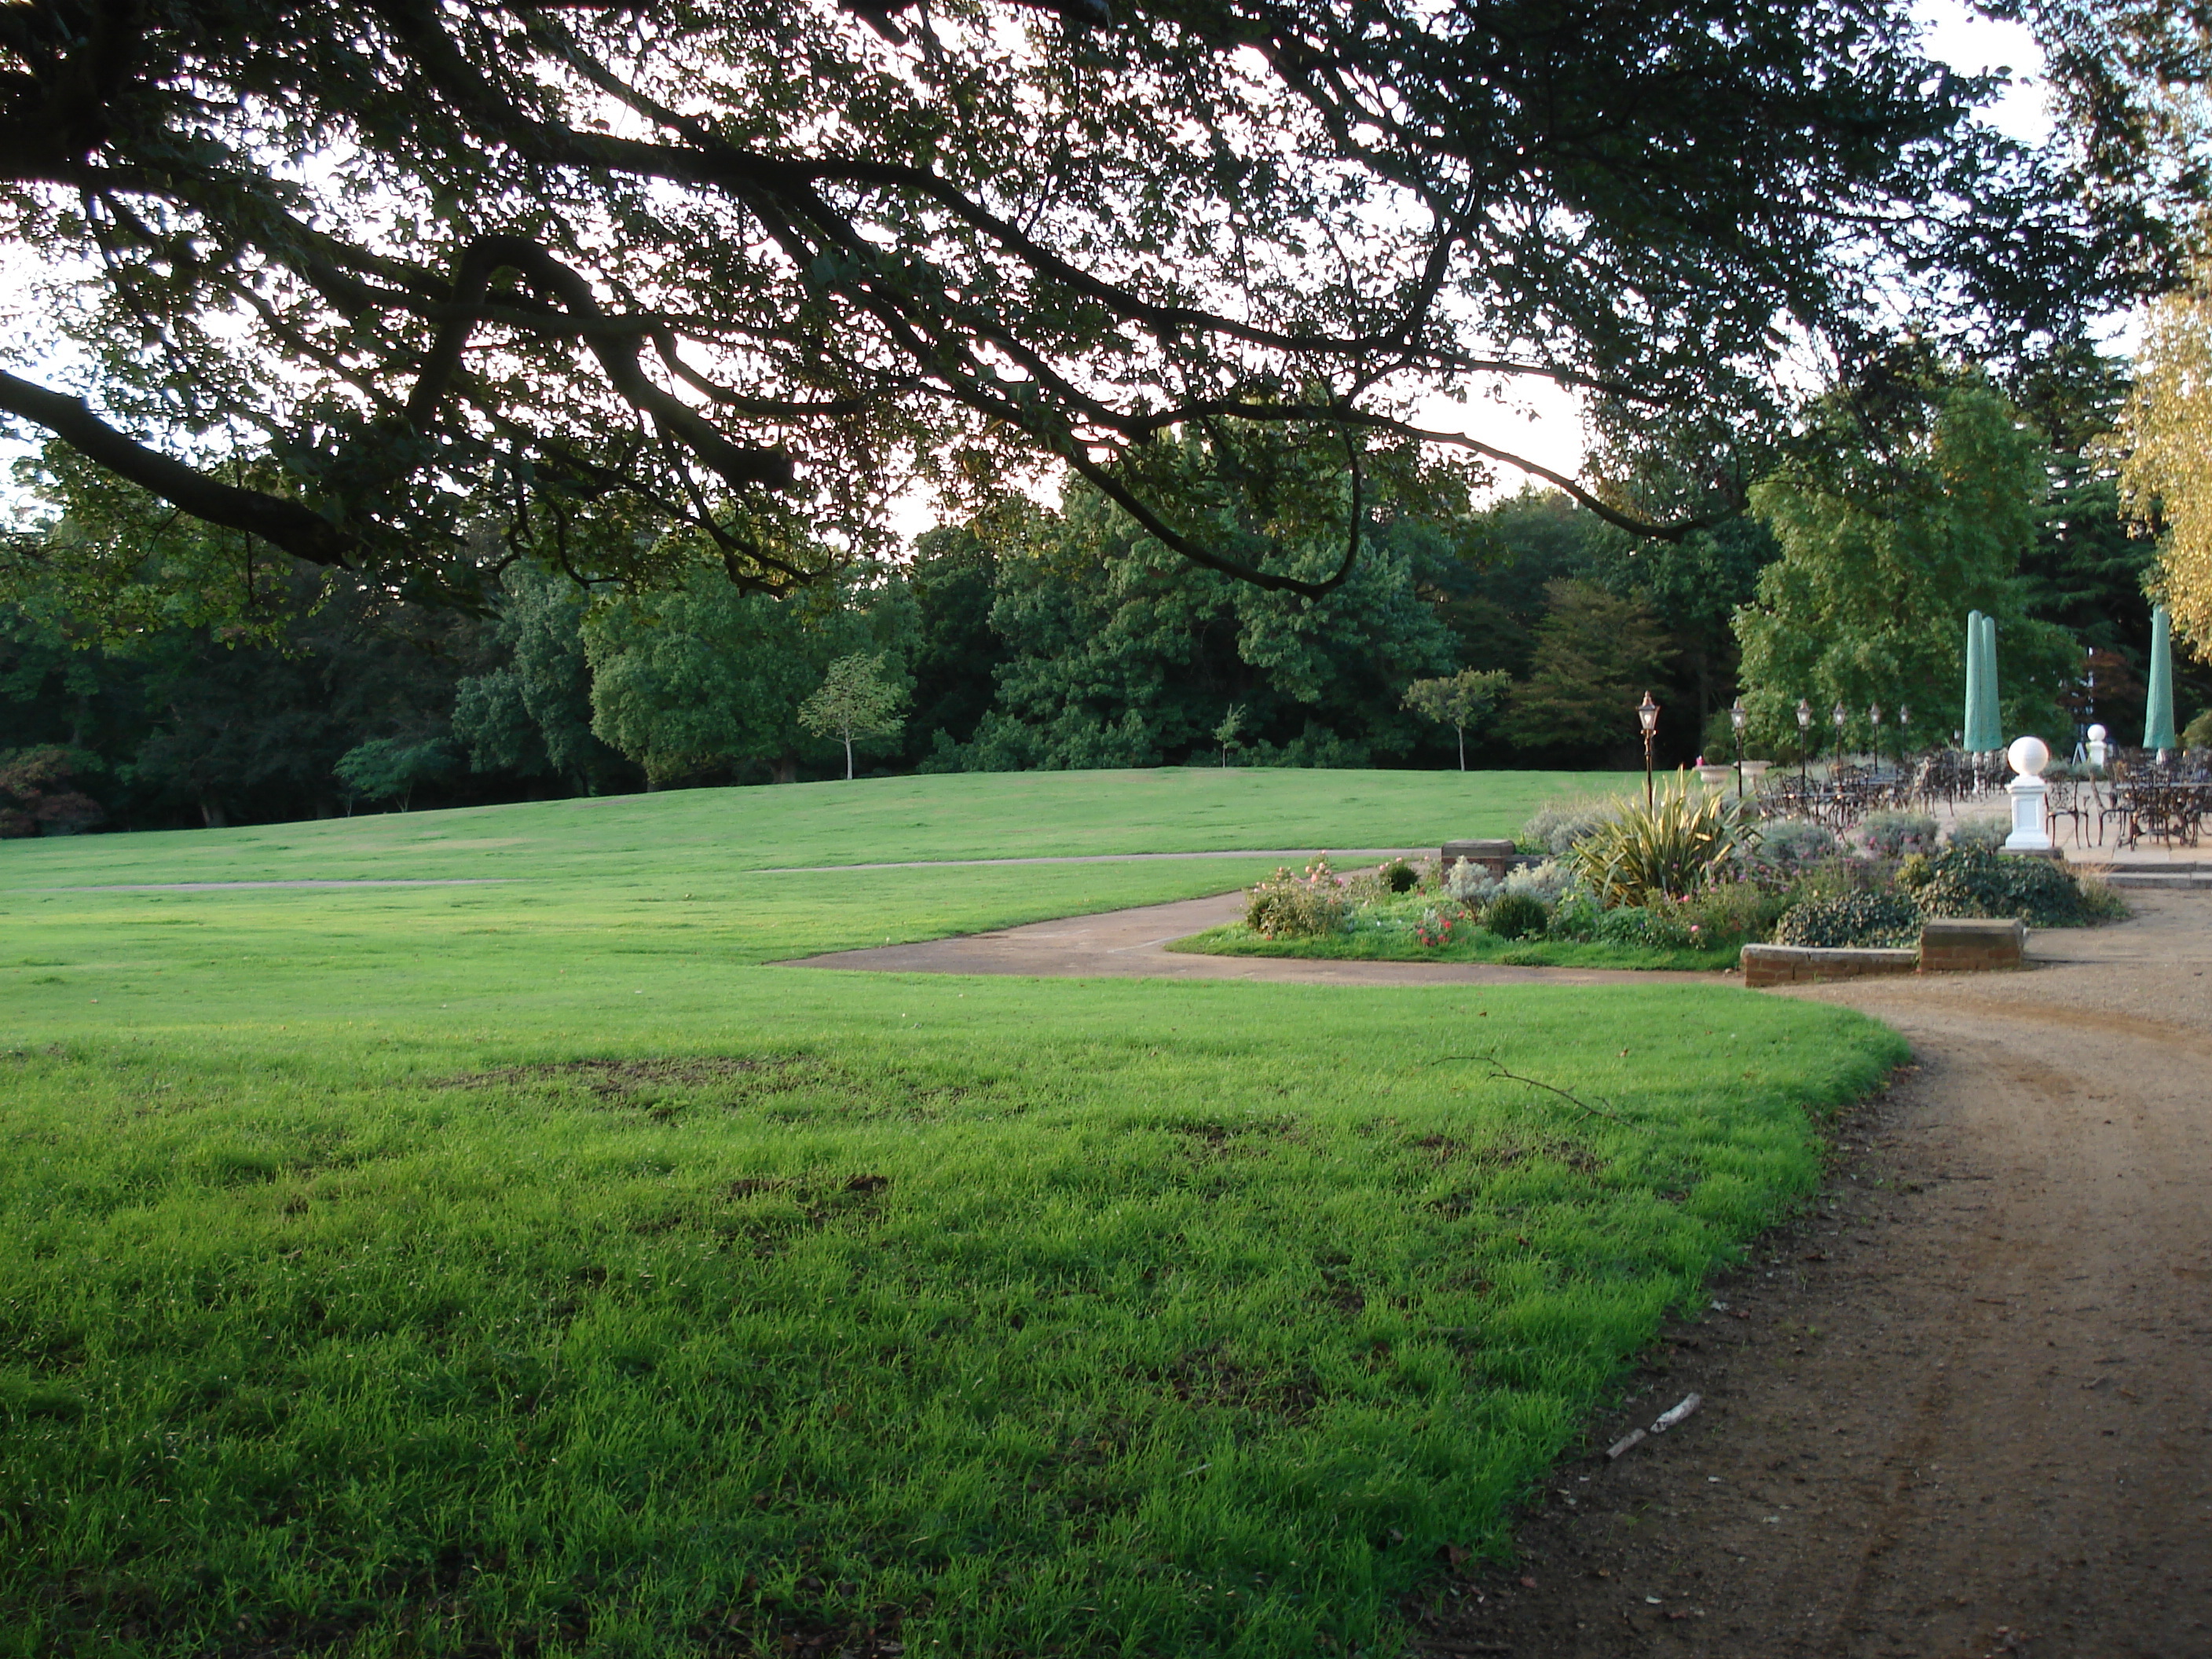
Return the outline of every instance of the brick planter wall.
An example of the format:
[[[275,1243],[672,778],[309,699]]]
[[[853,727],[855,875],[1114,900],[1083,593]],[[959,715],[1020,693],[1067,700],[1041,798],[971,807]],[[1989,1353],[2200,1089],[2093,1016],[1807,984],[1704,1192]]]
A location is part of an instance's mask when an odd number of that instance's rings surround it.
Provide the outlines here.
[[[1444,842],[1441,848],[1440,863],[1447,872],[1454,863],[1463,860],[1485,866],[1493,879],[1503,880],[1508,870],[1516,860],[1516,844],[1509,839],[1478,839]]]
[[[1744,946],[1741,956],[1745,985],[1749,988],[1915,973],[1918,966],[1918,953],[1911,949],[1818,948],[1753,944]]]
[[[1923,923],[1920,951],[1920,971],[1931,973],[1987,971],[2020,969],[2023,964],[2027,928],[2018,919],[1930,919]]]

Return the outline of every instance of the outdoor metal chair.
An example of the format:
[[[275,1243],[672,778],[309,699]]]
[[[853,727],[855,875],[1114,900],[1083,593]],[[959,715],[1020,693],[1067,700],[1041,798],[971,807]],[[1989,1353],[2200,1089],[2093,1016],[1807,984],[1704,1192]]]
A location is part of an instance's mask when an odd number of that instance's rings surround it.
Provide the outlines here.
[[[2073,826],[2075,844],[2078,847],[2087,845],[2087,826],[2090,811],[2082,799],[2082,786],[2072,778],[2054,777],[2047,780],[2045,799],[2047,830],[2055,842],[2058,821],[2066,820]]]

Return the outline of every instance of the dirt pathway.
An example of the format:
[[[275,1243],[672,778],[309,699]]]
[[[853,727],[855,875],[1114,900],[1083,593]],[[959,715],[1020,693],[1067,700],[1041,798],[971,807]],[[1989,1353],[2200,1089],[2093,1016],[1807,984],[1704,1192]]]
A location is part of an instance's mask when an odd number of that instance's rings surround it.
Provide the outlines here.
[[[877,971],[1024,975],[1059,977],[1110,976],[1223,979],[1320,984],[1539,983],[1650,982],[1650,974],[1619,970],[1522,968],[1474,963],[1325,961],[1192,955],[1168,951],[1168,942],[1236,920],[1243,912],[1243,894],[1236,891],[1214,896],[1032,924],[986,933],[824,955],[787,963],[787,966]],[[1665,975],[1669,981],[1720,981],[1720,975],[1684,973]]]
[[[1872,981],[1793,993],[1866,1009],[1907,1035],[1918,1062],[1893,1091],[1838,1127],[1843,1159],[1805,1219],[1768,1238],[1701,1317],[1675,1328],[1635,1383],[1634,1400],[1592,1429],[1585,1455],[1560,1465],[1522,1530],[1520,1561],[1453,1585],[1424,1645],[1437,1654],[1785,1656],[2208,1656],[2212,1638],[2212,896],[2133,894],[2139,920],[2111,930],[2039,933],[2033,972],[1951,979]],[[1706,1403],[1686,1425],[1607,1463],[1601,1448],[1694,1389]]]

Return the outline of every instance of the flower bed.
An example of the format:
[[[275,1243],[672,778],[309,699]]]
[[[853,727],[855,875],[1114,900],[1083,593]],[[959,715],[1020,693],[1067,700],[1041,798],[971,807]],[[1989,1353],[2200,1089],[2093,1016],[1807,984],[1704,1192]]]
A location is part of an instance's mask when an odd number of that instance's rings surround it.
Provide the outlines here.
[[[1815,823],[1758,818],[1754,808],[1712,799],[1669,790],[1650,810],[1636,802],[1567,812],[1547,808],[1523,830],[1520,844],[1554,853],[1544,862],[1498,878],[1474,863],[1404,865],[1346,876],[1320,859],[1299,873],[1285,868],[1253,890],[1243,924],[1214,930],[1173,947],[1210,953],[1689,969],[1734,967],[1745,944],[1887,950],[1911,945],[1928,917],[2017,919],[2034,927],[2092,925],[2127,914],[2109,887],[2050,860],[2006,857],[1966,831],[1943,846],[1933,819],[1907,812],[1876,815],[1856,828],[1848,844]]]

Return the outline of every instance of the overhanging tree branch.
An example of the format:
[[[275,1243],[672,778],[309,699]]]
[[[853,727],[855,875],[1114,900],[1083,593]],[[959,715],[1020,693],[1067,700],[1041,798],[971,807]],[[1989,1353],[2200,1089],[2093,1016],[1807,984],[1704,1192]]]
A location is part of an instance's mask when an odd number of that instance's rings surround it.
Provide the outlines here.
[[[43,428],[113,473],[204,521],[259,537],[290,554],[321,566],[350,568],[359,564],[363,548],[358,535],[295,501],[222,482],[139,442],[97,416],[82,400],[0,372],[0,408]]]

